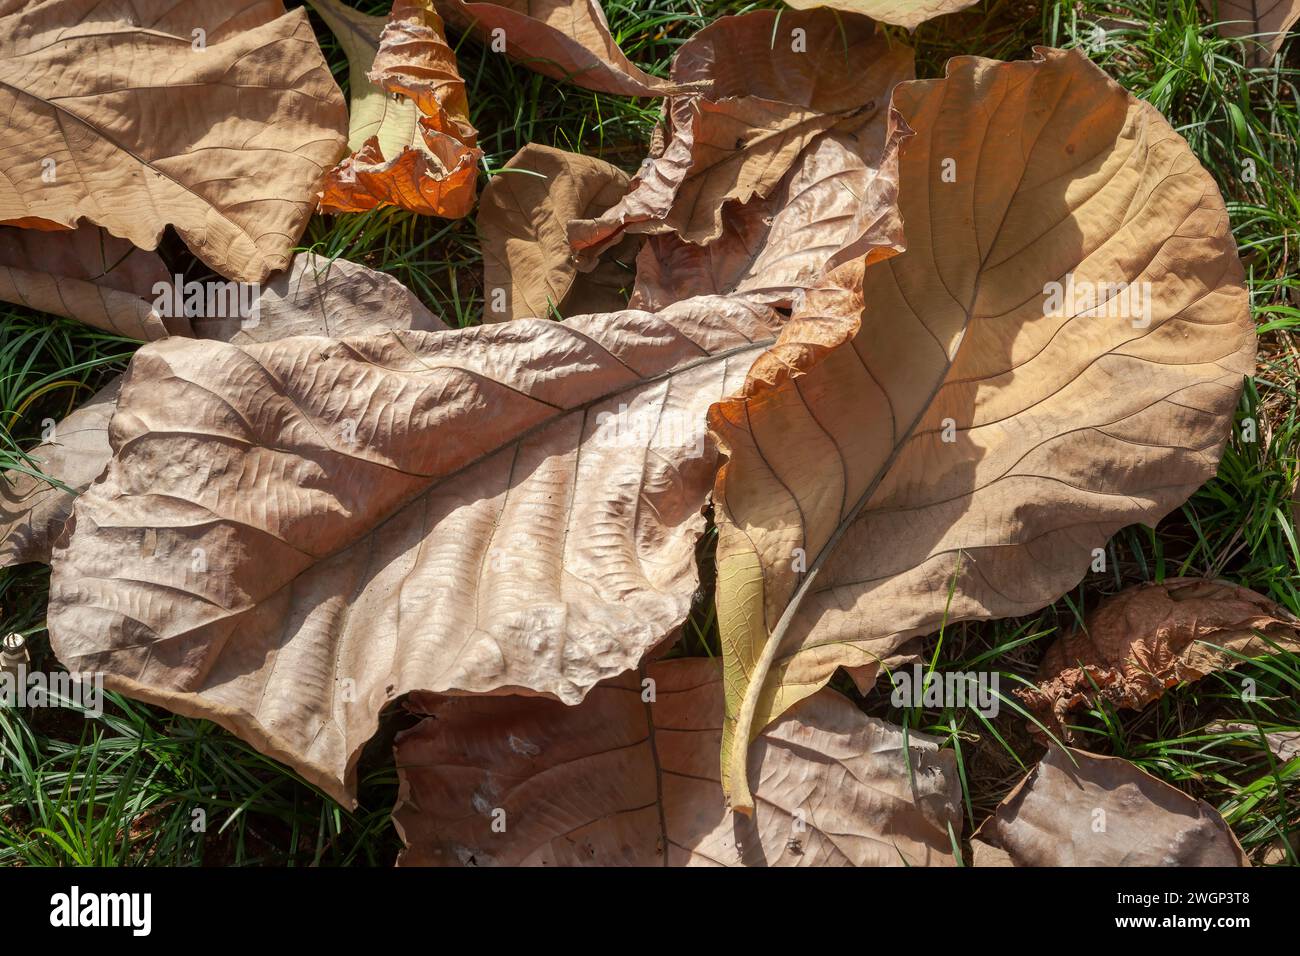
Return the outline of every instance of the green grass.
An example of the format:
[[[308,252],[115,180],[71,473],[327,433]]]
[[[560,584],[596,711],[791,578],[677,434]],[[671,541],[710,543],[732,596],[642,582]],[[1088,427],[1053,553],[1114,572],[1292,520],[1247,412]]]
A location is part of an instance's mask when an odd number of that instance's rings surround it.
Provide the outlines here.
[[[867,711],[943,737],[958,755],[970,833],[1042,753],[1009,692],[1032,675],[1045,643],[1072,627],[1105,596],[1135,583],[1184,575],[1221,576],[1264,593],[1300,615],[1300,552],[1291,502],[1300,479],[1296,332],[1300,315],[1300,40],[1289,41],[1282,66],[1247,69],[1235,44],[1216,37],[1195,0],[1117,4],[987,0],[972,10],[923,25],[915,36],[920,77],[939,76],[948,56],[966,53],[1006,59],[1027,57],[1035,44],[1081,47],[1119,83],[1160,108],[1221,185],[1248,269],[1252,304],[1261,332],[1259,370],[1243,395],[1237,427],[1216,477],[1156,529],[1126,528],[1108,545],[1107,572],[1090,575],[1067,596],[1030,618],[950,626],[927,642],[926,657],[940,670],[996,670],[1007,701],[1000,716],[987,721],[972,710],[895,710],[881,689],[860,700]],[[397,794],[390,739],[407,717],[390,715],[360,762],[360,810],[347,812],[282,767],[210,723],[177,716],[111,695],[105,716],[88,720],[70,708],[0,712],[0,864],[389,864],[400,846],[387,816]],[[1074,716],[1080,746],[1123,756],[1221,810],[1253,858],[1295,864],[1300,843],[1300,758],[1280,765],[1257,732],[1221,728],[1238,721],[1267,730],[1300,730],[1300,656],[1281,654],[1170,691],[1140,713],[1099,708]],[[490,174],[528,141],[596,155],[631,172],[643,156],[658,104],[590,93],[533,74],[465,39],[456,47]],[[127,362],[135,344],[68,322],[0,306],[0,466],[24,468],[45,417],[60,418]],[[393,274],[454,325],[474,324],[481,306],[481,266],[472,219],[452,222],[385,210],[363,215],[313,218],[302,245],[327,255],[347,257]],[[662,76],[680,42],[720,14],[781,4],[611,0],[604,5],[616,36],[633,61]],[[43,632],[48,570],[25,566],[0,571],[0,627],[30,636],[37,666],[52,666]],[[717,654],[709,534],[700,546],[703,587],[676,653]],[[169,265],[193,277],[203,269],[173,240],[162,250]],[[323,25],[315,23],[339,83],[346,84],[345,62]],[[1094,44],[1092,23],[1105,19],[1106,43]],[[353,0],[362,9],[381,12],[387,0]],[[1253,702],[1239,693],[1246,677],[1258,686]],[[206,812],[205,831],[196,830],[196,809]]]

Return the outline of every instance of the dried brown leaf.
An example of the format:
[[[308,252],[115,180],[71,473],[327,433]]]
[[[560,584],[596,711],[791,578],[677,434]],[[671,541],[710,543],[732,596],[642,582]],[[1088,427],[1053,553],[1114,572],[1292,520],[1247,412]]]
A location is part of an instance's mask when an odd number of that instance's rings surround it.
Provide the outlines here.
[[[302,10],[285,13],[279,0],[231,4],[225,0],[102,2],[98,0],[51,0],[38,4],[0,4],[0,113],[7,117],[0,139],[0,222],[72,228],[87,220],[144,249],[154,249],[170,223],[199,258],[222,275],[256,282],[285,267],[314,207],[314,194],[327,170],[344,151],[345,106]]]
[[[766,730],[755,746],[756,789],[762,803],[754,819],[738,818],[728,813],[719,785],[716,755],[722,731],[723,692],[716,660],[680,659],[650,665],[598,685],[580,705],[513,698],[448,698],[420,703],[433,716],[397,738],[396,751],[401,788],[394,819],[408,847],[400,861],[406,865],[703,865],[708,866],[953,865],[951,834],[961,834],[961,793],[952,750],[940,750],[935,739],[868,717],[837,692],[825,688]]]
[[[971,838],[1005,853],[1013,866],[1250,866],[1244,851],[1216,809],[1158,780],[1126,760],[1053,746]]]
[[[1087,617],[1085,629],[1077,630],[1054,642],[1045,652],[1035,679],[1037,690],[1019,689],[1014,692],[1053,730],[1070,735],[1063,722],[1070,712],[1104,701],[1118,708],[1140,709],[1161,696],[1168,687],[1242,664],[1241,658],[1267,655],[1281,649],[1300,651],[1300,622],[1282,607],[1253,591],[1226,582],[1191,578],[1179,578],[1137,585],[1105,600]]]
[[[940,16],[965,9],[975,4],[979,0],[785,0],[788,5],[797,9],[807,9],[817,7],[825,7],[864,15],[883,23],[898,25],[913,30],[922,23]]]
[[[1300,0],[1201,0],[1201,6],[1214,21],[1219,34],[1226,37],[1236,37],[1244,39],[1252,62],[1257,65],[1267,65],[1279,51],[1289,31],[1300,19]]]
[[[496,52],[505,52],[538,73],[596,91],[631,96],[663,96],[675,88],[672,83],[645,73],[625,56],[611,35],[604,12],[598,0],[497,0],[493,2],[467,2],[463,0],[437,0],[438,8],[449,23],[462,29],[471,29]]]
[[[889,93],[895,83],[913,76],[912,50],[880,34],[872,20],[821,10],[804,13],[785,11],[777,24],[774,10],[720,18],[684,43],[673,60],[673,81],[700,87],[700,94],[673,97],[668,106],[669,136],[662,153],[646,161],[621,202],[594,219],[575,220],[568,229],[573,249],[588,255],[605,248],[622,232],[674,233],[687,242],[710,243],[722,235],[724,205],[770,196],[805,148],[818,136],[834,128],[861,134],[871,144],[884,144]]]
[[[773,350],[756,363],[741,394],[711,410],[711,426],[729,457],[715,488],[718,525],[718,611],[732,715],[741,740],[828,679],[838,665],[868,666],[942,623],[1029,613],[1071,588],[1112,533],[1133,521],[1156,522],[1213,474],[1244,377],[1253,366],[1254,333],[1228,219],[1215,183],[1160,115],[1107,78],[1079,53],[1040,49],[1032,62],[1003,63],[967,57],[950,60],[947,78],[900,84],[892,103],[917,133],[903,145],[898,187],[908,251],[868,268],[843,265],[808,295]],[[746,807],[743,746],[727,754],[736,806]],[[1069,282],[1075,294],[1057,296],[1049,284]]]
[[[597,159],[534,143],[522,148],[490,182],[484,192],[477,219],[484,263],[485,320],[501,321],[519,318],[562,316],[612,311],[627,307],[638,238],[628,238],[587,271],[580,270],[567,242],[566,225],[570,220],[594,214],[607,208],[625,193],[630,177],[614,166]]]
[[[773,340],[773,312],[736,301],[697,298],[654,315],[633,311],[553,321],[527,320],[439,333],[397,332],[336,342],[312,337],[245,345],[169,339],[143,347],[132,362],[111,429],[114,457],[103,477],[77,501],[65,543],[54,552],[49,619],[52,647],[70,671],[105,673],[107,685],[140,699],[215,720],[341,799],[350,799],[355,761],[386,703],[411,690],[534,694],[576,703],[598,682],[633,667],[683,621],[698,581],[694,549],[717,459],[704,434],[705,409],[740,383],[749,364]]]

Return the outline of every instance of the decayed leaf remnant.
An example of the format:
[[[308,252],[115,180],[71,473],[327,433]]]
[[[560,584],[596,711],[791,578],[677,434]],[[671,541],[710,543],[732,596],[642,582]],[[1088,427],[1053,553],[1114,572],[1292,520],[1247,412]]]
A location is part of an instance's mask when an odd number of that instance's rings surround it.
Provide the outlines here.
[[[972,844],[989,846],[1004,853],[1013,866],[1250,866],[1241,847],[1220,814],[1204,801],[1195,799],[1153,777],[1126,760],[1053,746],[972,837]]]
[[[364,18],[329,0],[315,0],[315,6],[338,37],[349,59],[353,90],[350,141],[354,153],[331,170],[321,192],[321,209],[327,212],[358,212],[390,205],[429,215],[458,218],[470,212],[476,195],[477,165],[483,153],[477,148],[477,132],[468,120],[468,100],[452,49],[446,41],[442,21],[428,0],[397,0],[373,47],[374,18]]]
[[[401,862],[407,865],[720,865],[724,866],[893,865],[953,865],[952,839],[961,829],[960,785],[952,751],[939,749],[936,739],[871,718],[834,690],[823,689],[765,731],[754,748],[760,809],[752,820],[728,814],[719,784],[716,756],[721,734],[723,693],[716,660],[684,659],[653,664],[598,685],[580,705],[497,697],[420,699],[419,709],[434,715],[398,738],[395,751],[402,787],[393,817],[408,847]]]
[[[1038,689],[1019,689],[1014,692],[1055,731],[1059,728],[1070,740],[1070,731],[1063,721],[1071,711],[1103,701],[1120,708],[1141,709],[1178,683],[1197,680],[1212,672],[1237,666],[1246,658],[1276,653],[1278,649],[1300,651],[1300,622],[1283,608],[1253,591],[1225,582],[1186,577],[1138,585],[1107,599],[1086,619],[1086,626],[1060,639],[1047,649],[1035,679]]]
[[[285,12],[279,0],[232,4],[224,0],[140,0],[126,7],[87,0],[55,0],[38,4],[8,4],[0,17],[0,113],[8,118],[0,134],[0,222],[64,230],[87,220],[144,249],[153,249],[169,223],[198,257],[223,276],[256,283],[286,265],[314,207],[314,194],[329,167],[344,152],[346,109],[303,10]]]
[[[1254,331],[1226,213],[1214,182],[1156,110],[1121,89],[1080,54],[1039,48],[1033,61],[1006,63],[966,57],[950,60],[946,78],[900,84],[892,103],[917,134],[903,144],[898,186],[908,251],[868,268],[845,264],[809,293],[770,354],[756,363],[741,393],[710,411],[711,427],[729,459],[717,478],[718,612],[728,679],[728,713],[742,741],[845,665],[868,666],[943,621],[1029,614],[1070,588],[1111,533],[1135,521],[1155,522],[1213,474],[1241,385],[1253,365]],[[725,752],[735,806],[748,807],[743,745]]]

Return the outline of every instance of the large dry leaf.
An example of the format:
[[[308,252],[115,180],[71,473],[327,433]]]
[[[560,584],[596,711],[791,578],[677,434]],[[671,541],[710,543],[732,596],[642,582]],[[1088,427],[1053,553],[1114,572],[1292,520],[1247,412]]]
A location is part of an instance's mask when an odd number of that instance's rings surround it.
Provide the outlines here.
[[[728,676],[729,712],[742,741],[827,680],[837,665],[867,666],[942,622],[1030,613],[1071,588],[1110,535],[1133,521],[1155,523],[1213,473],[1255,344],[1240,267],[1219,190],[1155,109],[1128,94],[1078,53],[1039,49],[1033,62],[1005,63],[966,57],[950,60],[946,79],[900,84],[893,103],[917,134],[904,144],[898,185],[908,251],[871,268],[843,265],[805,299],[772,352],[756,363],[741,394],[710,411],[712,426],[729,459],[718,481],[718,612]],[[726,755],[735,806],[747,807],[743,745]],[[1057,303],[1048,283],[1069,281],[1074,294]],[[1115,294],[1119,282],[1150,294],[1147,302]],[[1089,289],[1106,289],[1101,308],[1086,300]]]
[[[1289,31],[1300,19],[1300,0],[1201,0],[1201,6],[1215,21],[1217,29],[1221,36],[1242,38],[1256,65],[1267,65],[1279,51]]]
[[[391,277],[344,260],[329,260],[310,254],[299,254],[290,269],[276,277],[258,297],[256,319],[196,316],[185,320],[184,333],[221,341],[251,343],[307,334],[336,338],[388,329],[442,330],[447,326],[425,308],[406,288]],[[33,466],[0,474],[0,566],[31,561],[49,562],[51,549],[72,509],[74,499],[100,475],[112,456],[108,428],[120,387],[120,376],[56,426],[53,435],[30,452]],[[82,300],[72,296],[69,309],[74,312]],[[142,301],[128,293],[120,293],[126,300]],[[51,238],[73,236],[77,233],[50,234]],[[97,300],[88,299],[93,311]]]
[[[284,266],[314,207],[314,194],[325,173],[343,152],[346,109],[302,9],[286,13],[278,0],[232,4],[224,0],[194,0],[180,5],[170,0],[53,0],[32,5],[13,0],[0,5],[0,113],[8,117],[0,138],[0,221],[71,228],[87,220],[145,249],[153,249],[170,223],[199,258],[219,273],[243,281],[258,281]]]
[[[809,142],[832,128],[858,132],[874,143],[884,143],[889,93],[895,83],[913,76],[913,51],[881,34],[871,20],[822,10],[800,13],[766,11],[723,17],[698,32],[678,50],[672,71],[674,81],[700,86],[702,93],[675,97],[669,103],[670,134],[662,153],[644,163],[623,200],[594,219],[576,220],[569,229],[570,244],[579,252],[603,249],[624,230],[653,234],[671,232],[692,243],[711,243],[723,233],[723,205],[771,195]]]
[[[645,73],[625,56],[612,37],[599,0],[498,0],[494,2],[467,2],[463,0],[437,0],[437,5],[448,22],[462,29],[471,29],[495,51],[503,50],[538,73],[600,92],[633,96],[665,95],[675,89],[672,83]]]
[[[655,310],[697,294],[736,294],[777,307],[788,307],[804,290],[819,284],[828,270],[864,253],[878,258],[901,247],[902,226],[897,209],[897,148],[909,131],[899,123],[892,124],[887,138],[873,122],[854,134],[834,132],[824,134],[807,147],[771,197],[724,207],[722,236],[707,245],[696,245],[671,234],[649,236],[637,259],[636,287],[630,303],[635,307]]]
[[[359,212],[390,205],[429,215],[458,218],[470,212],[475,198],[478,162],[483,154],[476,148],[477,132],[469,122],[466,90],[439,16],[433,11],[432,0],[396,0],[373,49],[368,41],[375,23],[323,0],[317,0],[318,8],[346,51],[354,80],[366,64],[365,82],[354,82],[350,142],[369,132],[354,153],[329,172],[321,193],[321,209],[327,212]]]
[[[654,664],[598,685],[580,705],[512,698],[448,698],[420,707],[434,716],[397,738],[396,753],[401,788],[393,819],[408,846],[400,862],[406,865],[677,866],[953,865],[952,847],[961,830],[960,784],[952,751],[940,750],[935,739],[868,717],[837,692],[824,688],[766,731],[754,747],[759,811],[751,820],[728,813],[719,784],[716,756],[722,731],[723,692],[716,660],[684,659]]]
[[[975,4],[979,0],[785,0],[788,5],[797,9],[807,9],[817,7],[825,7],[865,15],[880,22],[898,25],[913,30],[922,23],[937,17],[965,9]]]
[[[184,317],[163,317],[152,305],[155,284],[173,281],[164,263],[156,254],[135,247],[98,227],[84,226],[74,230],[46,231],[0,227],[0,299],[35,310],[63,316],[130,338],[151,340],[189,331]]]
[[[1005,853],[1013,866],[1250,866],[1243,850],[1220,814],[1203,800],[1197,800],[1151,776],[1127,760],[1054,746],[973,835],[972,844],[990,846]]]
[[[629,176],[602,160],[532,143],[518,152],[490,182],[483,195],[477,220],[484,262],[485,319],[491,321],[615,311],[627,306],[637,248],[635,237],[630,237],[587,271],[581,271],[567,244],[566,223],[605,210],[626,192]]]
[[[1254,592],[1227,582],[1182,578],[1134,586],[1104,601],[1087,617],[1086,626],[1052,643],[1041,661],[1035,681],[1037,689],[1017,689],[1016,694],[1054,730],[1060,728],[1071,739],[1064,721],[1070,712],[1103,701],[1120,708],[1141,709],[1178,683],[1198,680],[1211,672],[1236,667],[1245,658],[1277,653],[1278,648],[1300,652],[1300,621],[1279,605]]]
[[[752,361],[773,339],[774,312],[726,300],[697,298],[655,315],[634,311],[553,321],[528,320],[434,334],[405,332],[335,342],[310,336],[247,346],[167,338],[135,355],[110,429],[115,459],[74,507],[69,539],[54,553],[49,628],[56,655],[74,672],[104,672],[108,686],[183,713],[212,718],[341,799],[350,799],[356,758],[386,703],[411,690],[527,693],[577,703],[595,683],[629,669],[682,623],[698,581],[694,552],[717,459],[703,432],[706,407],[738,386]]]

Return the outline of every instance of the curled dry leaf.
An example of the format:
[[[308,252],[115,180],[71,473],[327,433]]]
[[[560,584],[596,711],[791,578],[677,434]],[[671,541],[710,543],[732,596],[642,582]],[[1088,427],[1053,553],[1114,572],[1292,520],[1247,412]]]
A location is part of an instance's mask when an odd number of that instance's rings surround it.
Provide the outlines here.
[[[184,318],[164,318],[152,305],[155,284],[170,282],[172,277],[156,253],[141,250],[95,226],[82,226],[75,230],[47,231],[0,227],[0,300],[81,321],[100,329],[134,339],[151,340],[189,331]]]
[[[250,343],[306,334],[336,338],[387,329],[441,330],[447,327],[394,278],[344,260],[331,261],[311,254],[298,254],[289,270],[276,277],[257,297],[255,314],[247,317],[194,317],[182,320],[184,333],[221,341]],[[35,468],[12,469],[0,476],[0,566],[33,561],[49,562],[52,545],[62,530],[75,500],[101,473],[112,457],[108,429],[120,388],[120,376],[56,426],[53,435],[30,452]],[[86,300],[91,314],[97,314],[94,296],[79,296],[80,286],[61,284],[70,311],[77,311]],[[118,292],[124,302],[145,303],[135,293]],[[76,236],[85,229],[72,233],[47,234],[52,241]],[[152,268],[145,266],[140,277],[147,281]],[[5,249],[0,233],[0,254]]]
[[[532,143],[519,151],[491,181],[484,192],[477,219],[484,263],[485,319],[491,321],[615,311],[627,306],[639,238],[629,236],[599,262],[589,263],[583,272],[570,250],[565,232],[568,221],[604,210],[625,194],[630,177],[615,167],[598,159]]]
[[[975,4],[979,0],[785,0],[788,5],[797,9],[824,7],[865,15],[880,22],[898,25],[913,30],[922,23],[937,17],[965,9]]]
[[[357,212],[390,205],[425,214],[457,219],[470,211],[475,200],[477,165],[482,154],[476,147],[477,133],[469,121],[467,95],[439,16],[433,11],[432,0],[395,0],[390,17],[376,36],[377,18],[363,16],[331,0],[312,0],[314,6],[339,39],[348,58],[353,90],[349,144],[355,152],[330,171],[321,192],[321,209],[327,212]]]
[[[847,263],[809,294],[771,352],[756,363],[741,394],[710,410],[711,427],[729,459],[717,478],[718,616],[727,670],[728,714],[741,742],[826,681],[838,665],[865,666],[896,651],[905,640],[957,620],[1028,614],[1072,587],[1110,535],[1133,521],[1156,522],[1213,474],[1255,343],[1238,259],[1219,190],[1155,109],[1128,94],[1078,53],[1039,49],[1029,63],[954,58],[944,79],[900,84],[893,103],[916,133],[903,147],[898,186],[908,251],[869,268]],[[724,753],[735,807],[749,807],[743,745]]]
[[[461,29],[472,29],[494,52],[505,52],[538,73],[595,91],[630,96],[663,96],[675,88],[672,83],[645,73],[628,59],[612,37],[599,0],[498,0],[494,2],[467,2],[463,0],[437,0],[438,7],[449,23]]]
[[[756,790],[762,803],[754,819],[736,818],[728,812],[719,786],[716,755],[721,735],[723,696],[718,663],[705,659],[682,659],[654,664],[599,684],[580,705],[513,698],[444,698],[420,703],[433,716],[397,738],[396,753],[401,789],[393,817],[408,847],[400,861],[406,865],[604,865],[665,866],[953,865],[952,841],[961,829],[961,793],[952,750],[940,750],[935,739],[868,717],[837,692],[824,688],[763,733],[755,746]]]
[[[703,432],[706,408],[738,385],[755,357],[773,341],[775,313],[743,303],[699,298],[654,315],[633,311],[556,321],[530,320],[438,333],[399,332],[334,342],[309,336],[247,346],[169,339],[146,346],[134,357],[110,431],[114,457],[103,477],[76,502],[68,536],[54,552],[49,623],[53,650],[72,672],[102,672],[108,686],[183,713],[215,720],[342,800],[351,799],[354,762],[386,703],[411,690],[533,693],[576,704],[595,683],[633,667],[683,621],[698,581],[694,552],[717,459]]]
[[[1300,19],[1300,0],[1201,0],[1201,6],[1214,20],[1221,36],[1243,38],[1254,65],[1267,65],[1279,51],[1288,32]]]
[[[243,281],[258,281],[285,267],[314,207],[314,195],[325,173],[343,152],[346,109],[302,9],[285,13],[279,0],[232,4],[224,0],[142,0],[129,4],[76,0],[53,0],[37,4],[7,3],[0,7],[0,113],[7,117],[0,140],[0,222],[70,229],[87,220],[145,249],[153,249],[169,223],[198,257],[219,273]]]
[[[897,151],[900,143],[910,132],[895,114],[886,136],[873,121],[854,133],[829,132],[814,140],[804,151],[771,197],[723,207],[723,234],[714,242],[700,246],[669,234],[650,236],[637,258],[636,286],[630,303],[635,307],[655,310],[692,295],[735,294],[776,307],[789,307],[804,290],[819,284],[829,269],[865,254],[873,260],[901,250],[903,230],[897,207]]]
[[[694,35],[678,51],[671,70],[674,82],[699,86],[700,94],[674,97],[669,104],[669,135],[661,155],[648,160],[633,180],[627,196],[595,219],[575,220],[568,229],[573,249],[589,255],[607,247],[621,232],[674,233],[687,242],[710,243],[722,236],[724,205],[770,196],[804,149],[819,135],[836,128],[866,136],[868,142],[884,143],[889,93],[895,83],[913,76],[913,51],[879,33],[871,20],[822,10],[805,13],[785,11],[777,24],[774,10],[720,18]]]
[[[1035,679],[1036,689],[1016,689],[1015,694],[1055,732],[1058,727],[1070,740],[1070,732],[1063,722],[1070,712],[1103,701],[1120,708],[1140,709],[1161,696],[1168,687],[1239,665],[1242,659],[1275,653],[1279,649],[1300,651],[1300,622],[1282,607],[1253,591],[1222,581],[1182,578],[1134,586],[1104,601],[1087,617],[1086,626],[1056,641],[1046,651]]]
[[[1162,782],[1126,760],[1053,746],[972,837],[978,861],[980,843],[1002,852],[1013,866],[1249,866],[1249,862],[1227,824],[1214,808]]]

